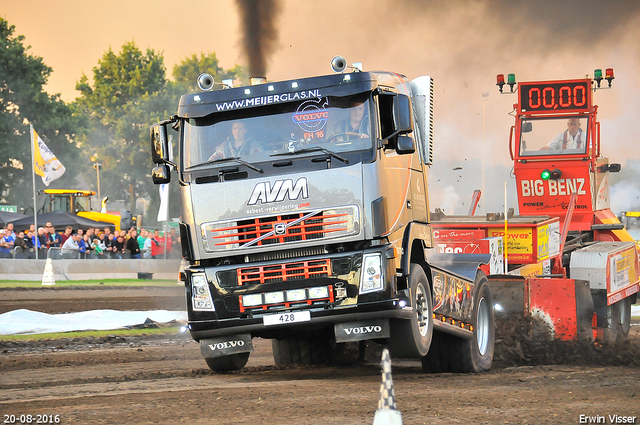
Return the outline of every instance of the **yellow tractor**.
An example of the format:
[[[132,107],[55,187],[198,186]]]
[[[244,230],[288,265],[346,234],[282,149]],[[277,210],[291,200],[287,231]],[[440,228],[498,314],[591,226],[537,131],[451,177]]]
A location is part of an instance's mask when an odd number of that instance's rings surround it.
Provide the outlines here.
[[[91,197],[96,195],[96,191],[86,190],[60,189],[45,189],[43,192],[45,196],[45,202],[41,212],[65,211],[86,218],[96,221],[112,223],[116,230],[127,229],[135,225],[135,220],[128,211],[118,212],[106,212],[106,206],[107,196],[102,201],[102,208],[101,212],[92,210],[91,203]]]

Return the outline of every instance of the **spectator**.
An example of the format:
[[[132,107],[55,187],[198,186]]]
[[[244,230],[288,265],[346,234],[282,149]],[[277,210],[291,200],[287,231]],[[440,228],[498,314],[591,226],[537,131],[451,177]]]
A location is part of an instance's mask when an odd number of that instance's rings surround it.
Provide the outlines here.
[[[46,250],[45,252],[48,242],[48,233],[46,233],[45,228],[41,227],[38,228],[37,239],[37,243],[35,240],[34,242],[36,246],[40,249],[38,257],[42,258],[46,257]]]
[[[91,258],[92,244],[88,232],[83,235],[83,240],[85,247],[85,253],[84,258]]]
[[[6,225],[6,229],[8,230],[10,235],[14,238],[14,242],[16,238],[16,234],[14,230],[14,226],[13,223],[7,223]]]
[[[152,258],[157,259],[162,258],[164,252],[163,247],[164,249],[164,238],[159,236],[159,230],[156,229],[152,238],[151,252]]]
[[[93,250],[95,258],[100,259],[104,258],[104,251],[102,248],[104,245],[100,240],[99,238],[95,238],[94,237],[93,242],[91,245],[91,249]]]
[[[8,229],[0,229],[0,258],[11,258],[11,251],[14,245],[14,239],[11,235]]]
[[[17,236],[14,243],[14,247],[20,249],[15,249],[15,258],[28,258],[28,253],[29,251],[27,246],[25,242],[25,235],[23,231],[20,231]]]
[[[147,237],[146,234],[147,231],[143,228],[141,228],[139,236],[138,235],[137,240],[140,250],[144,249],[144,244]]]
[[[78,236],[77,241],[79,251],[80,255],[79,258],[86,258],[87,249],[87,245],[84,236],[86,235],[81,235],[80,232],[80,228],[77,235]]]
[[[47,224],[49,233],[49,237],[48,248],[57,248],[62,246],[61,238],[60,234],[56,232],[54,227],[49,221]]]
[[[29,228],[29,231],[33,234],[37,233],[36,232],[36,229],[35,224],[31,224]]]
[[[66,241],[70,238],[73,232],[73,230],[72,226],[66,226],[64,233],[61,236],[61,246],[63,246]]]
[[[61,254],[62,258],[72,259],[74,258],[78,258],[79,247],[78,242],[78,235],[75,233],[69,236],[64,243],[61,250]]]
[[[23,237],[24,244],[26,248],[26,258],[35,258],[35,249],[37,242],[31,230],[28,230],[26,234]],[[21,234],[25,232],[20,232]]]
[[[126,248],[130,253],[132,259],[140,259],[140,249],[137,238],[137,232],[135,228],[130,229],[130,238],[126,242]]]
[[[122,255],[124,252],[124,236],[119,234],[117,237],[112,240],[111,250],[112,248],[111,258],[116,259],[123,259]]]
[[[152,248],[153,242],[152,237],[148,237],[145,239],[145,240],[143,248],[143,257],[146,259],[151,259],[152,257]],[[148,231],[144,230],[146,232],[148,236]]]

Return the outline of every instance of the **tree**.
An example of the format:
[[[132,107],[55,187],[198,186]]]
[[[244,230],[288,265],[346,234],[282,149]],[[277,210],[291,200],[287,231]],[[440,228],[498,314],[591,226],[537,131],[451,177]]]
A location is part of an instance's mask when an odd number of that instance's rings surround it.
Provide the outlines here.
[[[156,99],[155,95],[165,90],[166,82],[163,55],[148,48],[145,55],[132,41],[124,44],[120,52],[116,55],[110,47],[93,70],[93,85],[90,84],[87,76],[83,74],[75,87],[82,95],[73,103],[77,114],[87,118],[79,139],[84,149],[90,153],[95,153],[102,164],[101,184],[109,190],[100,192],[114,199],[129,199],[129,211],[135,214],[135,204],[138,196],[146,195],[149,189],[150,170],[151,166],[148,141],[149,115],[141,112],[155,103],[149,99]],[[141,137],[146,130],[147,137]]]
[[[220,82],[227,79],[236,80],[243,84],[247,84],[248,81],[246,69],[238,64],[231,69],[225,70],[219,66],[219,62],[215,52],[204,55],[202,52],[199,57],[195,54],[185,58],[181,63],[174,66],[172,75],[176,83],[182,86],[187,90],[191,92],[197,91],[197,79],[200,74],[205,73],[211,74],[216,82]],[[222,86],[216,85],[214,89],[222,88]]]
[[[54,182],[53,186],[61,187],[71,183],[75,178],[74,168],[70,166],[77,160],[78,150],[75,144],[75,130],[78,124],[78,119],[72,116],[72,111],[60,98],[59,94],[49,95],[43,89],[52,71],[41,58],[29,54],[30,46],[24,47],[24,36],[13,36],[16,28],[0,17],[0,201],[27,207],[32,205],[31,191],[24,188],[30,187],[32,170],[29,126],[30,122],[48,146],[67,168],[66,174]],[[36,178],[37,189],[44,188],[41,179]]]

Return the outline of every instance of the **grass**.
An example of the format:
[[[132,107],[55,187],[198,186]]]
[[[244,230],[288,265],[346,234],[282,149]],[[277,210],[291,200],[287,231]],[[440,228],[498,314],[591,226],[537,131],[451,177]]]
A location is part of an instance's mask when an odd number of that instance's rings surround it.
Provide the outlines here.
[[[179,327],[167,327],[167,328],[123,329],[111,330],[89,331],[66,332],[56,333],[35,334],[25,335],[0,335],[0,341],[28,341],[51,340],[56,340],[68,338],[81,338],[94,337],[117,336],[130,336],[153,335],[173,335],[179,333]]]
[[[92,280],[82,280],[64,281],[58,280],[54,286],[43,286],[40,281],[0,280],[0,289],[5,288],[52,288],[61,287],[65,288],[74,287],[98,287],[111,286],[134,287],[146,287],[150,286],[163,287],[173,287],[177,286],[177,279],[173,280],[153,279],[149,280],[135,279],[94,279]]]

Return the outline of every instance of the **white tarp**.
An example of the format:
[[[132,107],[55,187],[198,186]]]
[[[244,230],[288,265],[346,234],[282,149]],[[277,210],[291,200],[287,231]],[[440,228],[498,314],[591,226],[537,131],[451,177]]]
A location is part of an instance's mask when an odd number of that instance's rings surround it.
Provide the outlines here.
[[[158,323],[165,323],[173,321],[187,321],[187,314],[183,311],[170,311],[164,310],[136,311],[98,310],[59,314],[48,314],[24,309],[20,309],[0,314],[0,335],[25,334],[32,334],[94,330],[110,330],[123,328],[129,326],[142,325],[149,319]]]

